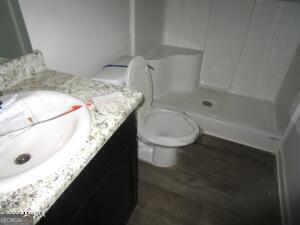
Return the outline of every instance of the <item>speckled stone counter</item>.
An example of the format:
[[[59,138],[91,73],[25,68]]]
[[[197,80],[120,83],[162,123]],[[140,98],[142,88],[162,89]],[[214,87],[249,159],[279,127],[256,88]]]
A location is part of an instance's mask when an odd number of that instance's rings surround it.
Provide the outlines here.
[[[121,89],[111,85],[107,85],[103,83],[86,79],[76,76],[66,74],[47,69],[44,62],[41,52],[37,52],[15,60],[0,65],[0,94],[3,95],[15,92],[34,90],[51,90],[65,93],[85,101],[91,100],[93,97],[121,91],[125,97],[105,102],[101,106],[101,112],[95,108],[90,110],[92,120],[92,124],[89,137],[83,148],[76,152],[71,158],[67,159],[65,165],[49,176],[29,185],[11,192],[0,193],[0,213],[19,212],[45,213],[77,176],[107,141],[125,120],[129,114],[135,110],[143,97],[140,93],[123,88]],[[39,216],[34,213],[34,223],[37,223]]]

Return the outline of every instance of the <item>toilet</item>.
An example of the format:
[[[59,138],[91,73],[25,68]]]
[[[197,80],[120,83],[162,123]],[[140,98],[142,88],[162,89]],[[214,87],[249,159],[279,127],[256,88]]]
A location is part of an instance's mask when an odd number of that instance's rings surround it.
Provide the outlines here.
[[[152,107],[153,93],[153,89],[152,85],[151,72],[145,60],[139,56],[133,58],[129,56],[123,56],[114,63],[104,68],[100,74],[92,79],[120,86],[124,85],[131,89],[139,90],[143,94],[144,99],[137,111],[138,137],[138,153],[139,159],[150,163],[160,167],[169,167],[175,165],[177,161],[178,147],[186,146],[197,140],[200,134],[200,130],[197,124],[183,112],[178,112],[167,109]],[[128,65],[127,69],[123,68]]]

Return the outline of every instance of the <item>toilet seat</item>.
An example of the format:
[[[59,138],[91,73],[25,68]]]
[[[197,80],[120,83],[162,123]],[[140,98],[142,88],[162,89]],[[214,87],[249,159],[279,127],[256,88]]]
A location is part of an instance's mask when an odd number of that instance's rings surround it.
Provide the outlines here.
[[[139,124],[138,129],[139,138],[144,142],[156,145],[167,147],[178,147],[187,145],[193,143],[198,137],[200,132],[197,124],[187,116],[181,112],[172,111],[164,109],[150,109]]]

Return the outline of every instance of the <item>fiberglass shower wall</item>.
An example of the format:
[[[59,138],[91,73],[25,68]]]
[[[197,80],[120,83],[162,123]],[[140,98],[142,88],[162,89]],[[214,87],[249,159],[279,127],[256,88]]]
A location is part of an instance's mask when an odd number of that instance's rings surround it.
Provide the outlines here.
[[[134,12],[130,12],[135,14],[134,18],[136,18],[131,26],[134,26],[134,38],[135,40],[134,45],[134,49],[133,55],[144,55],[149,49],[158,48],[162,43],[163,26],[164,16],[165,2],[161,0],[133,0],[134,2],[135,8]]]
[[[300,3],[293,1],[275,1],[267,0],[263,1],[249,0],[166,0],[154,1],[136,0],[135,36],[136,54],[141,56],[147,49],[163,45],[170,45],[204,51],[199,83],[200,86],[219,89],[238,94],[266,100],[274,102],[276,98],[300,40]]]

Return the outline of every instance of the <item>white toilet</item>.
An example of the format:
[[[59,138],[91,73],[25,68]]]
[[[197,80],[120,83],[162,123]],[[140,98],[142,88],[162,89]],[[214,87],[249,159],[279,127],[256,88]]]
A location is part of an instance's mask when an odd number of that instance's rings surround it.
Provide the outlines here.
[[[118,67],[110,70],[109,72],[101,73],[96,77],[94,79],[113,84],[121,85],[125,83],[126,87],[142,92],[144,96],[144,100],[137,111],[137,112],[139,147],[139,159],[146,161],[160,167],[169,167],[176,164],[178,151],[177,148],[193,143],[200,135],[200,131],[198,125],[184,113],[158,108],[151,107],[152,102],[153,90],[150,70],[145,60],[140,56],[133,58],[130,62],[130,58],[127,56],[122,58],[114,64]],[[119,63],[129,62],[127,70],[124,70],[123,65]],[[121,72],[123,68],[124,73]]]

